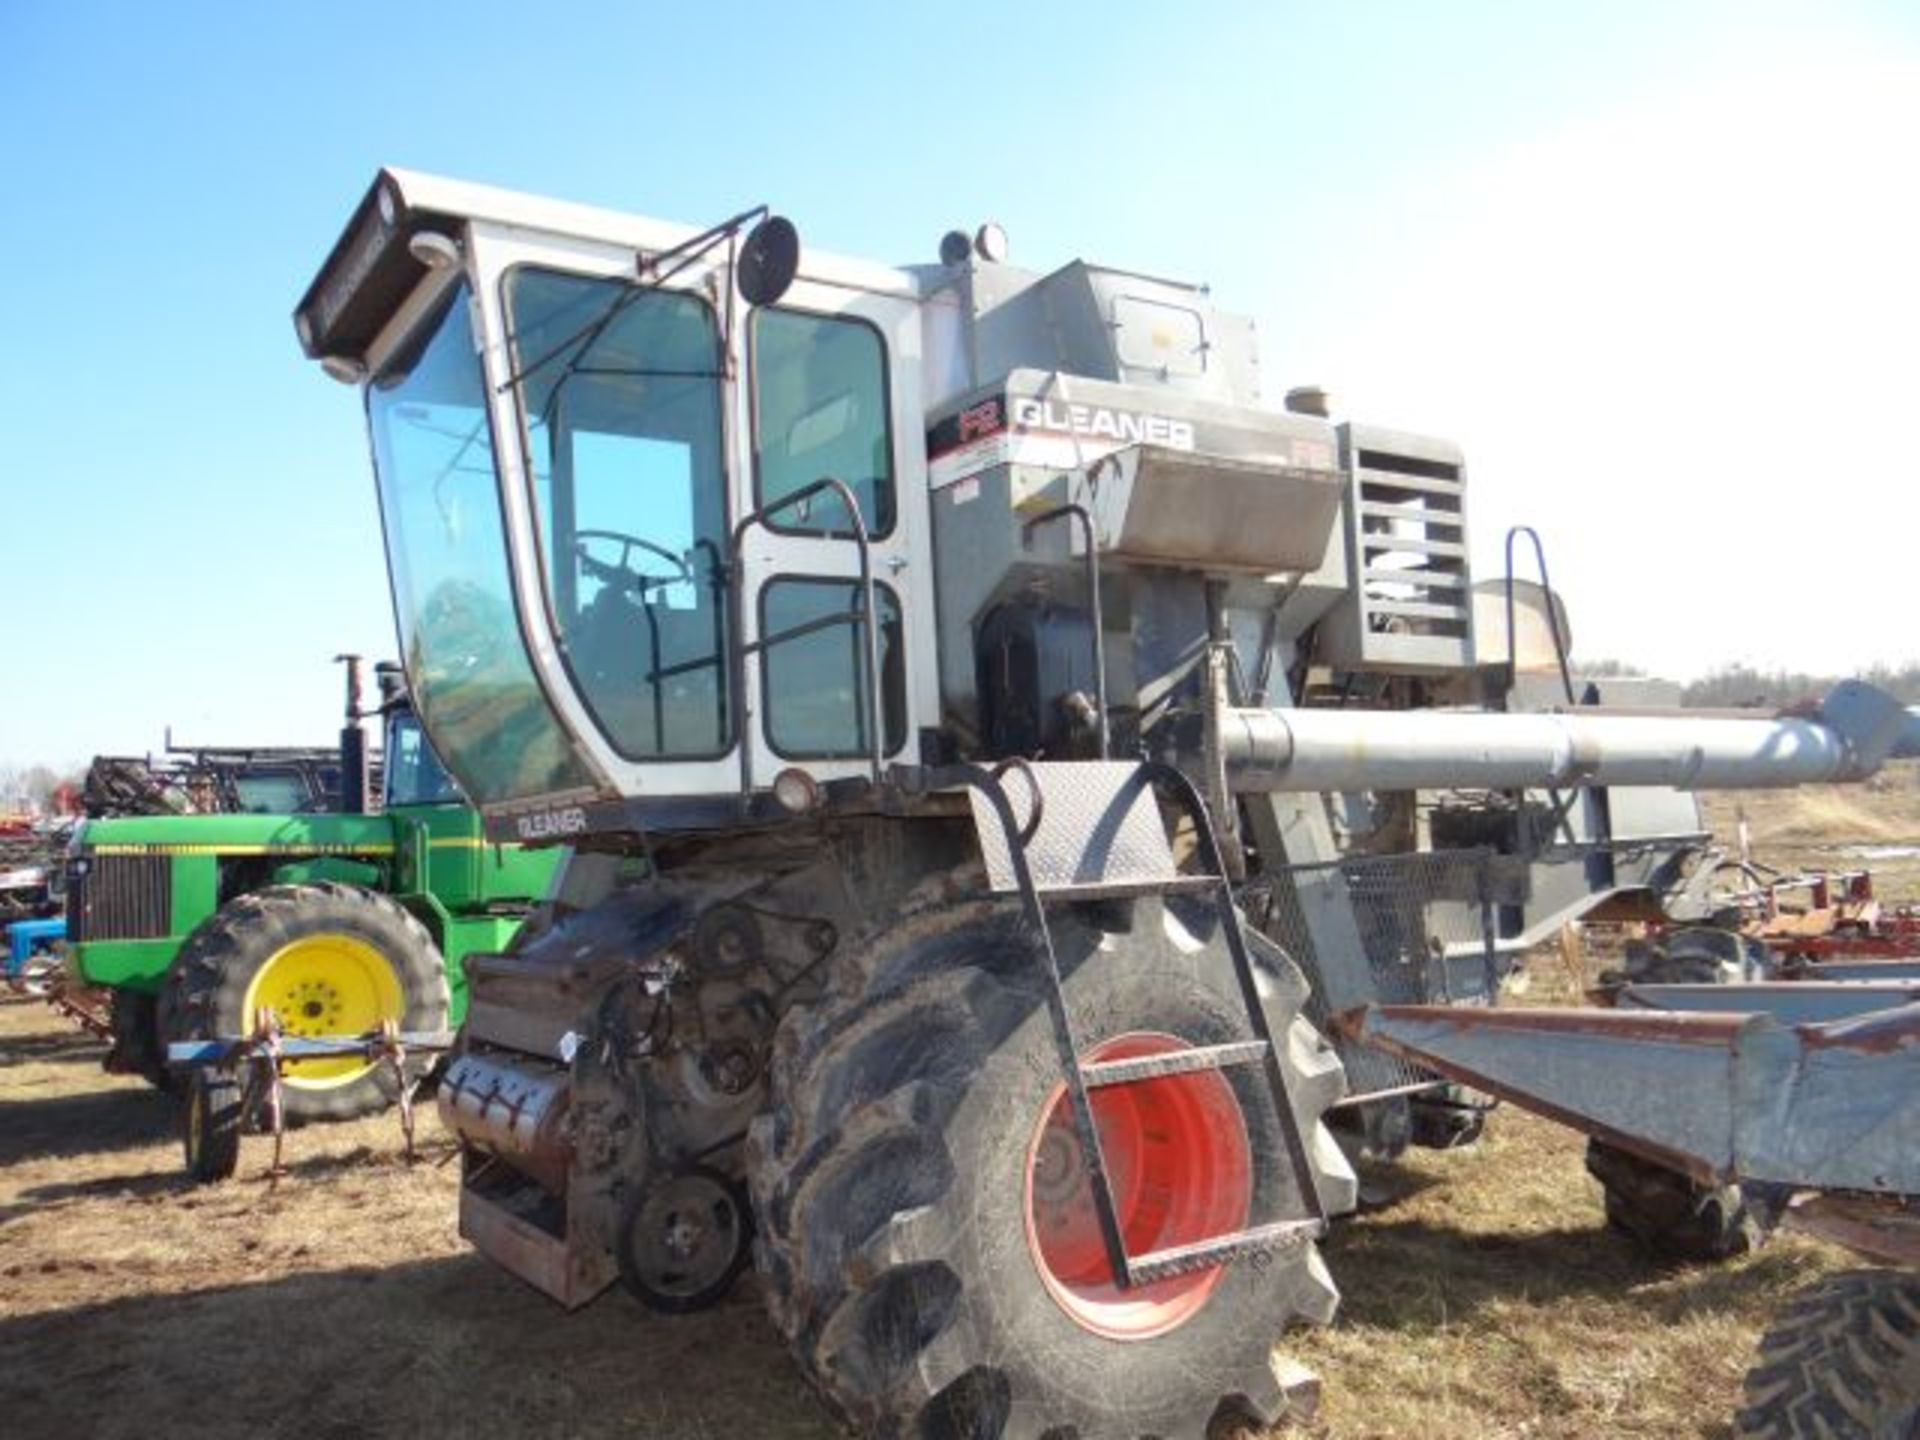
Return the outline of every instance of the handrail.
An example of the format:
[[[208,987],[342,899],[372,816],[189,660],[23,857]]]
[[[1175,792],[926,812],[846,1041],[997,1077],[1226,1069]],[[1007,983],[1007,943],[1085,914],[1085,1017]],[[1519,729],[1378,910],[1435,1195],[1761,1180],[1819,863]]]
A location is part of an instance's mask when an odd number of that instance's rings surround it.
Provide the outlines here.
[[[1517,675],[1518,641],[1516,630],[1514,547],[1516,537],[1524,535],[1532,544],[1545,597],[1550,630],[1568,705],[1578,704],[1571,678],[1565,637],[1561,629],[1559,611],[1549,577],[1543,542],[1532,526],[1520,525],[1509,528],[1505,540],[1505,612],[1508,653],[1508,684],[1510,689]]]
[[[737,693],[745,704],[748,643],[745,637],[745,567],[742,562],[744,534],[756,526],[766,526],[768,518],[820,493],[835,493],[848,510],[858,551],[863,611],[822,618],[820,629],[831,623],[859,623],[864,630],[869,674],[864,702],[868,729],[870,777],[877,788],[882,782],[885,747],[882,689],[879,662],[877,590],[872,572],[870,538],[857,500],[848,485],[828,475],[743,515],[733,529],[731,579],[734,595],[732,617]],[[751,792],[751,735],[743,730],[741,752],[742,795]],[[764,640],[751,647],[756,651],[765,648]],[[785,632],[775,638],[794,638]]]

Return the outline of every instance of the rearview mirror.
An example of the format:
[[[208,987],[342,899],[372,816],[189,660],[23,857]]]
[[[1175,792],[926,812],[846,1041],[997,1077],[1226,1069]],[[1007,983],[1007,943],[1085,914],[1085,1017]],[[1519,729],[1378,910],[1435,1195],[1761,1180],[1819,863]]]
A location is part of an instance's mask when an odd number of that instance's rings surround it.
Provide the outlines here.
[[[740,293],[749,305],[758,307],[776,304],[789,289],[797,272],[800,243],[796,227],[783,216],[769,215],[753,228],[742,244],[736,268],[736,280]]]

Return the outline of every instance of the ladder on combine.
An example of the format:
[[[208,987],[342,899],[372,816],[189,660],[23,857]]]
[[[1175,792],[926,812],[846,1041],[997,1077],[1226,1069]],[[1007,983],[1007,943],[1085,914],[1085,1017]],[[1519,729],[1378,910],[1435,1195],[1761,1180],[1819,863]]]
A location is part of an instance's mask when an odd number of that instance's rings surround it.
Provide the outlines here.
[[[1307,1147],[1287,1093],[1278,1050],[1261,1001],[1249,946],[1207,809],[1189,778],[1166,763],[1110,761],[1044,762],[1010,760],[993,770],[964,765],[953,772],[967,787],[992,889],[1017,892],[1044,962],[1047,1002],[1078,1139],[1087,1165],[1098,1221],[1115,1282],[1124,1290],[1312,1241],[1326,1231],[1325,1209],[1313,1181]],[[1306,1215],[1276,1218],[1177,1247],[1136,1254],[1127,1251],[1092,1105],[1093,1090],[1251,1064],[1260,1066]],[[1047,918],[1050,903],[1186,894],[1211,898],[1231,960],[1253,1039],[1106,1062],[1083,1062]],[[1201,873],[1179,873],[1162,822],[1155,790],[1170,797],[1192,825]],[[1003,782],[1010,771],[1021,776],[1031,797],[1023,824]]]

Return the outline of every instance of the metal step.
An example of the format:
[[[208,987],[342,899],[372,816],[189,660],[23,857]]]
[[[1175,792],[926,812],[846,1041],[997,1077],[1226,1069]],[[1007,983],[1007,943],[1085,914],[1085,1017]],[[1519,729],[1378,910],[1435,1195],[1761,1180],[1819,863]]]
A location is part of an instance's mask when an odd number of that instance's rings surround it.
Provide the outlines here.
[[[1140,765],[1131,762],[1089,761],[1081,762],[1021,762],[999,782],[1018,824],[1031,830],[1031,835],[1007,835],[982,789],[968,790],[990,888],[998,894],[1021,891],[1011,851],[1020,847],[1035,890],[1048,897],[1092,899],[1165,890],[1179,878],[1154,794]]]
[[[1129,898],[1150,895],[1206,894],[1217,890],[1223,884],[1219,877],[1207,875],[1176,875],[1166,879],[1126,880],[1077,884],[1036,884],[1036,892],[1050,900],[1072,901]]]
[[[1081,1064],[1080,1071],[1083,1081],[1089,1089],[1262,1062],[1268,1051],[1267,1042],[1255,1040],[1206,1046],[1123,1060]]]
[[[1256,1254],[1295,1247],[1316,1239],[1323,1229],[1322,1222],[1310,1219],[1275,1222],[1192,1244],[1152,1252],[1128,1259],[1128,1284],[1138,1286],[1230,1262]]]

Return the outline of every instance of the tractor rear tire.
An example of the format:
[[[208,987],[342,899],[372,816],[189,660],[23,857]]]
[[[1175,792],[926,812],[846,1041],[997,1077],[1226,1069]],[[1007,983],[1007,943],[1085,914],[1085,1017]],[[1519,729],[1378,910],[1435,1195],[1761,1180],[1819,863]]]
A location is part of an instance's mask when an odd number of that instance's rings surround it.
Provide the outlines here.
[[[235,898],[193,932],[174,961],[166,1007],[174,1040],[248,1036],[255,1029],[254,1008],[273,1007],[286,1034],[361,1034],[390,1019],[403,1030],[445,1030],[451,1004],[443,960],[429,932],[398,903],[383,894],[344,884],[318,883],[266,888]],[[291,1124],[350,1119],[384,1110],[398,1097],[391,1065],[325,1060],[290,1063],[282,1087],[285,1119]]]
[[[1920,1278],[1891,1270],[1863,1270],[1832,1275],[1798,1295],[1761,1341],[1759,1359],[1745,1380],[1745,1404],[1736,1418],[1735,1434],[1745,1440],[1906,1440],[1920,1433]]]
[[[1091,1208],[1077,1143],[1061,1125],[1064,1088],[1035,941],[1012,905],[978,902],[910,914],[868,945],[820,1002],[789,1012],[776,1039],[769,1106],[751,1128],[746,1154],[768,1305],[806,1377],[862,1433],[940,1440],[1051,1436],[1201,1437],[1221,1409],[1265,1424],[1313,1395],[1311,1385],[1275,1369],[1273,1345],[1292,1322],[1329,1320],[1338,1298],[1312,1242],[1121,1292],[1111,1286],[1103,1250],[1087,1241]],[[1319,1119],[1345,1087],[1338,1059],[1299,1015],[1307,985],[1288,959],[1252,935],[1311,1175],[1293,1173],[1261,1071],[1255,1066],[1162,1078],[1096,1092],[1096,1111],[1132,1254],[1304,1212],[1301,1184],[1315,1185],[1329,1213],[1353,1208],[1354,1177]],[[1247,1039],[1249,1030],[1222,937],[1197,911],[1139,900],[1129,933],[1101,933],[1083,913],[1060,910],[1051,927],[1082,1052],[1109,1058]]]
[[[156,1013],[155,996],[115,987],[108,992],[108,1018],[112,1039],[106,1066],[110,1073],[136,1074],[161,1091],[170,1093],[175,1087],[173,1074],[167,1065],[164,1038]]]
[[[1588,1141],[1586,1169],[1603,1187],[1608,1226],[1627,1236],[1656,1258],[1695,1262],[1720,1262],[1755,1252],[1765,1243],[1771,1226],[1737,1185],[1704,1186],[1680,1173],[1596,1140]]]
[[[201,1184],[217,1183],[231,1177],[237,1168],[243,1121],[243,1091],[236,1077],[207,1067],[195,1068],[186,1084],[186,1101],[182,1118],[185,1167],[190,1178]]]

